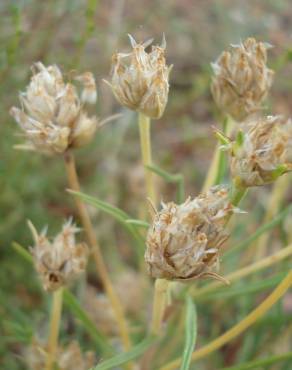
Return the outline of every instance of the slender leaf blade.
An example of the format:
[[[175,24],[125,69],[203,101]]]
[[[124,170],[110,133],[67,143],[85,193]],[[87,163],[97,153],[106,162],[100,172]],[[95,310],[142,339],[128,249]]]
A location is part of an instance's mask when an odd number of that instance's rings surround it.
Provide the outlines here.
[[[185,335],[185,343],[180,370],[189,370],[190,365],[191,361],[191,356],[195,346],[197,334],[197,318],[196,309],[194,304],[190,296],[187,296],[186,301],[186,312]]]
[[[139,357],[151,346],[152,346],[155,341],[156,337],[150,336],[145,339],[137,345],[133,347],[130,351],[117,355],[110,359],[104,361],[95,367],[90,369],[91,370],[106,370],[116,368],[116,367],[127,363]]]

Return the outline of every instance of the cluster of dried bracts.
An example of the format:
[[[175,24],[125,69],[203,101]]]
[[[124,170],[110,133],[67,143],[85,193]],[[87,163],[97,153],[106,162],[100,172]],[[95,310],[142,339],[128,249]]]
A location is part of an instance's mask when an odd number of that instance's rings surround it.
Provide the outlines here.
[[[292,170],[292,121],[279,116],[263,116],[264,103],[273,82],[273,71],[267,67],[267,50],[270,46],[250,38],[238,45],[233,45],[230,51],[224,52],[212,66],[214,71],[211,90],[215,101],[222,113],[237,121],[236,132],[231,138],[220,135],[226,141],[224,146],[230,155],[230,170],[234,186],[243,188],[271,183],[284,173]],[[225,226],[231,215],[239,211],[231,201],[227,186],[216,186],[194,198],[189,198],[181,204],[170,203],[162,204],[162,209],[155,212],[146,240],[145,258],[150,275],[155,278],[184,281],[206,277],[222,279],[217,273],[222,246],[228,236]],[[19,147],[49,154],[62,154],[69,150],[83,145],[91,140],[98,126],[96,117],[88,115],[87,104],[95,104],[97,95],[93,74],[89,72],[71,78],[80,83],[79,89],[72,81],[65,82],[63,74],[56,65],[45,67],[40,61],[32,67],[33,75],[26,91],[20,94],[21,108],[12,107],[11,113],[24,133],[27,142]],[[164,37],[161,46],[153,46],[150,52],[145,51],[153,41],[138,43],[130,36],[132,50],[127,53],[116,53],[112,59],[111,81],[107,82],[119,103],[150,118],[158,119],[162,116],[168,100],[170,67],[166,65],[165,56],[166,43]],[[70,221],[65,224],[61,232],[51,242],[44,231],[39,235],[31,224],[35,245],[32,251],[36,268],[46,290],[53,291],[65,285],[85,270],[88,253],[87,247],[83,244],[75,242],[75,235],[78,230]],[[97,304],[108,307],[104,296],[92,300],[90,311]],[[67,356],[60,353],[60,362]],[[79,354],[77,346],[73,351]],[[101,320],[96,314],[96,322]]]

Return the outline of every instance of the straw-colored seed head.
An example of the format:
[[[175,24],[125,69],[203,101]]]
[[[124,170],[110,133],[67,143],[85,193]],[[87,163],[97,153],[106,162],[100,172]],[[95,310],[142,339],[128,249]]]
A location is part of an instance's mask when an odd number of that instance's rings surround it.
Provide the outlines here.
[[[236,211],[228,199],[228,192],[226,188],[219,186],[215,186],[207,192],[200,195],[192,200],[189,197],[184,204],[178,205],[174,203],[162,204],[162,210],[156,214],[152,225],[148,232],[147,239],[147,247],[145,255],[145,259],[152,277],[159,278],[182,280],[194,279],[206,276],[218,276],[212,271],[217,267],[219,262],[218,258],[220,249],[222,245],[228,236],[224,229],[225,222],[231,214]]]
[[[87,370],[93,366],[95,361],[95,357],[94,353],[90,351],[83,353],[77,341],[71,341],[66,347],[58,346],[56,356],[56,361],[59,369],[66,370]],[[32,345],[25,352],[25,360],[27,365],[30,370],[42,370],[45,368],[47,355],[47,348],[34,338]]]
[[[166,45],[164,39],[161,46],[152,46],[152,50],[149,54],[144,50],[152,43],[152,39],[143,44],[138,44],[130,35],[130,39],[133,49],[131,53],[118,53],[113,55],[112,60],[112,78],[111,83],[107,82],[110,86],[117,100],[122,105],[156,119],[161,117],[165,109],[168,98],[169,85],[168,81],[170,69],[166,64],[164,54]]]
[[[285,173],[292,170],[292,121],[281,116],[268,116],[255,119],[244,124],[244,132],[240,133],[241,140],[231,144],[231,171],[233,179],[239,184],[247,187],[254,186],[259,186],[273,182],[280,176]]]
[[[242,43],[238,45],[232,45],[231,51],[224,51],[220,56],[216,62],[212,64],[214,75],[212,79],[211,91],[214,99],[219,108],[225,113],[229,114],[236,120],[240,121],[244,119],[249,115],[258,111],[262,108],[262,104],[268,93],[272,85],[274,72],[266,66],[267,56],[267,49],[271,46],[265,43],[259,42],[252,38],[248,38]]]
[[[46,230],[39,235],[31,223],[29,225],[32,231],[34,237],[35,245],[31,250],[33,256],[36,269],[41,279],[44,289],[48,291],[54,291],[65,285],[85,271],[88,255],[88,249],[85,243],[76,243],[75,239],[75,235],[79,230],[72,223],[70,220],[64,224],[60,233],[51,241],[46,237]]]
[[[67,149],[82,146],[92,139],[97,127],[97,121],[96,117],[89,117],[83,105],[85,102],[93,104],[96,100],[96,90],[95,81],[92,73],[88,72],[75,78],[83,84],[83,88],[80,99],[76,87],[70,82],[66,83],[60,70],[56,65],[46,67],[39,62],[34,64],[33,69],[33,75],[26,91],[20,94],[21,109],[16,107],[12,107],[10,112],[24,133],[28,143],[19,147],[21,148],[34,150],[48,154],[59,154],[65,152]]]

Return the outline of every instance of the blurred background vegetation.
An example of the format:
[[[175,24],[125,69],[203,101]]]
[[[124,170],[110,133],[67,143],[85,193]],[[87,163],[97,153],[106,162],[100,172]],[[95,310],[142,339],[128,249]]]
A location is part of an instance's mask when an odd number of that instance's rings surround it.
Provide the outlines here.
[[[275,82],[270,96],[268,110],[274,114],[291,115],[292,73],[292,9],[290,0],[265,1],[223,0],[137,1],[131,0],[64,0],[48,1],[26,0],[0,0],[0,112],[1,116],[0,133],[0,256],[1,260],[0,277],[0,331],[0,369],[16,370],[27,368],[21,358],[22,346],[27,344],[31,335],[43,325],[47,317],[46,303],[41,299],[39,283],[33,270],[10,246],[14,240],[27,247],[32,241],[26,222],[28,218],[40,229],[47,224],[52,235],[59,228],[63,219],[76,213],[71,197],[65,193],[66,181],[62,159],[45,157],[35,153],[15,151],[12,146],[22,141],[18,129],[9,114],[10,106],[18,104],[18,91],[24,90],[30,76],[30,65],[38,60],[46,64],[57,63],[65,72],[91,70],[96,78],[99,96],[95,114],[102,119],[114,113],[122,113],[122,118],[102,128],[90,145],[76,153],[79,172],[84,192],[105,200],[125,210],[138,219],[144,197],[143,172],[140,162],[138,132],[135,114],[118,106],[102,79],[108,77],[112,52],[129,50],[128,32],[140,41],[153,37],[159,43],[164,31],[167,41],[167,62],[174,65],[170,80],[170,98],[165,114],[159,121],[152,123],[153,153],[155,163],[172,173],[180,172],[184,175],[187,195],[196,195],[200,190],[210,162],[216,141],[212,134],[211,125],[218,125],[218,115],[210,94],[210,63],[231,43],[237,43],[250,35],[274,45],[269,54],[269,65],[276,70]],[[291,349],[291,314],[292,298],[291,293],[259,323],[247,333],[202,363],[200,369],[215,369],[266,354],[287,350]],[[223,300],[198,303],[200,333],[199,344],[203,344],[207,338],[214,337],[230,326],[230,319],[238,320],[252,309],[262,296],[262,294],[239,297],[235,300]],[[129,238],[111,218],[91,208],[97,233],[113,275],[130,266],[135,268],[135,254]],[[271,189],[266,187],[252,190],[242,207],[250,212],[248,217],[240,218],[229,246],[253,233],[260,224]],[[270,252],[287,242],[287,228],[291,228],[287,219],[274,229]],[[175,187],[160,180],[158,184],[161,198],[166,201],[174,200]],[[236,255],[230,263],[222,266],[222,274],[241,265]],[[269,276],[287,269],[287,262],[265,273]],[[291,361],[269,368],[287,370],[292,368]],[[291,187],[285,198],[284,207],[292,200]],[[216,322],[210,326],[210,318]]]

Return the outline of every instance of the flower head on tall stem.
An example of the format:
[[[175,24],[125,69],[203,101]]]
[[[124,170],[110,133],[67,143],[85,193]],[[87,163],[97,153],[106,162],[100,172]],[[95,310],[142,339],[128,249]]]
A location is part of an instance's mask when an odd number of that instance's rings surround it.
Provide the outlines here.
[[[272,85],[274,72],[267,67],[267,49],[271,47],[268,43],[257,42],[254,38],[248,38],[242,43],[231,46],[231,51],[224,51],[212,66],[214,74],[212,80],[211,90],[214,99],[219,108],[226,114],[231,115],[235,120],[240,121],[244,119],[249,115],[258,111],[262,108],[262,104],[268,93]]]
[[[63,74],[57,65],[53,65],[46,67],[39,61],[32,66],[33,75],[29,84],[24,92],[19,94],[21,109],[14,107],[11,108],[10,112],[24,133],[28,143],[19,146],[19,148],[34,150],[48,154],[62,154],[68,149],[82,146],[91,140],[97,128],[97,120],[95,116],[89,117],[86,111],[85,103],[94,104],[97,97],[94,77],[90,71],[78,76],[74,79],[80,81],[83,86],[80,98],[76,87],[73,83],[64,81]]]
[[[152,46],[152,52],[148,53],[144,50],[151,44],[153,40],[149,40],[144,43],[137,43],[131,35],[129,35],[130,40],[133,50],[129,53],[117,53],[112,56],[112,65],[111,82],[107,82],[110,86],[116,98],[120,104],[138,112],[142,113],[151,118],[160,118],[164,111],[168,98],[169,85],[168,80],[171,67],[167,67],[164,55],[166,46],[165,37],[160,46]]]
[[[291,119],[287,119],[282,116],[268,116],[254,119],[242,125],[243,130],[239,132],[236,140],[229,145],[231,153],[231,173],[234,180],[239,186],[247,187],[264,185],[275,181],[280,176],[289,171],[292,171],[292,123]]]
[[[174,203],[162,204],[162,210],[156,213],[151,227],[148,232],[147,239],[147,246],[145,258],[151,277],[185,281],[207,276],[220,278],[213,270],[218,267],[219,261],[219,252],[228,235],[224,227],[229,216],[238,210],[230,202],[227,188],[220,186],[215,186],[206,192],[193,199],[188,199],[182,204],[178,205]]]
[[[31,250],[33,256],[36,269],[41,279],[44,289],[48,291],[55,291],[77,277],[83,272],[85,271],[88,255],[88,249],[85,243],[77,243],[75,239],[75,235],[79,230],[72,222],[71,218],[63,226],[61,231],[51,242],[46,235],[46,229],[39,234],[31,223],[29,221],[29,226],[33,234],[35,245]]]

